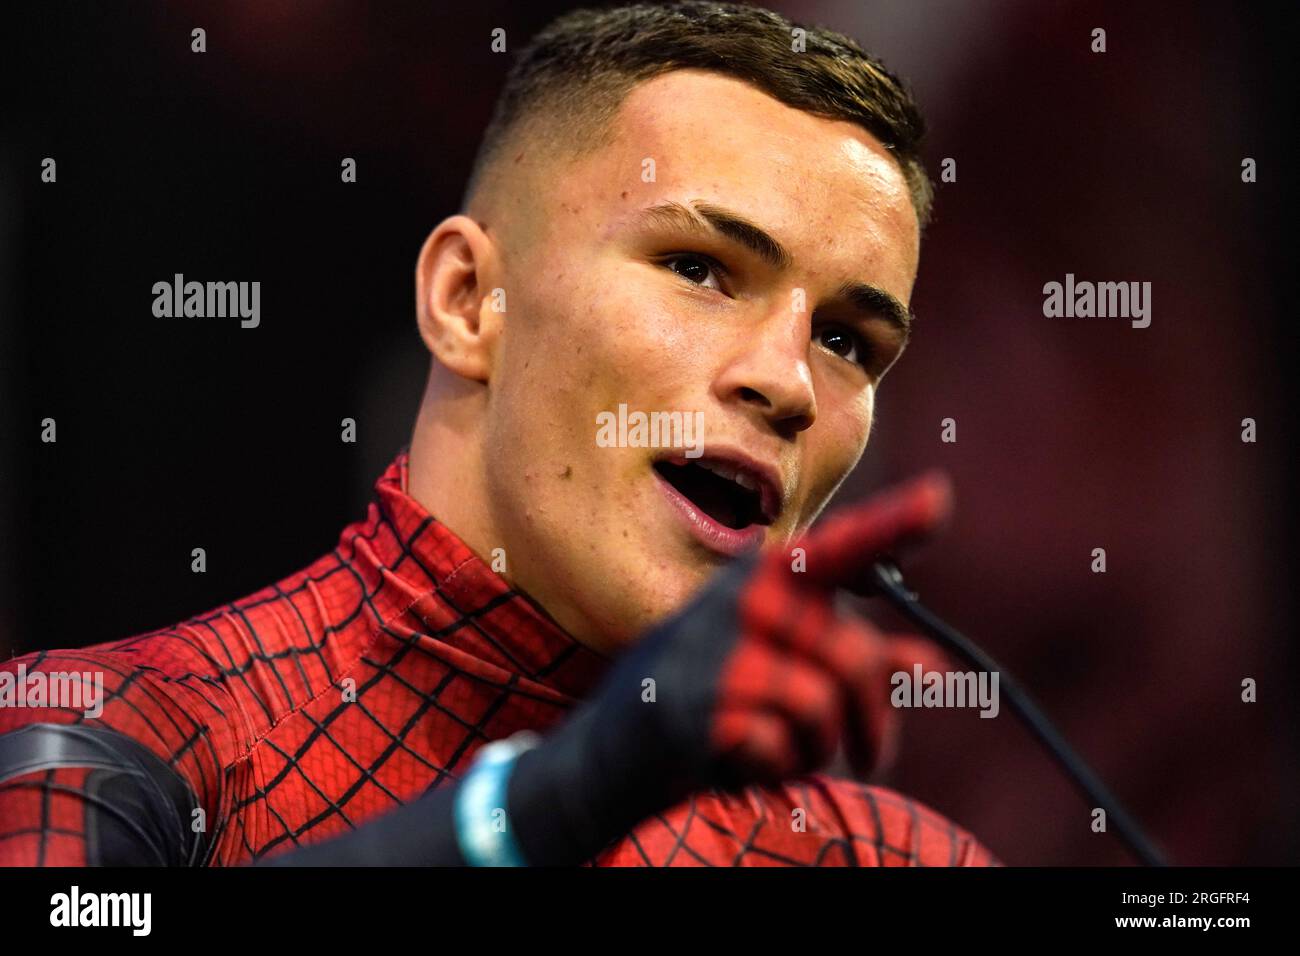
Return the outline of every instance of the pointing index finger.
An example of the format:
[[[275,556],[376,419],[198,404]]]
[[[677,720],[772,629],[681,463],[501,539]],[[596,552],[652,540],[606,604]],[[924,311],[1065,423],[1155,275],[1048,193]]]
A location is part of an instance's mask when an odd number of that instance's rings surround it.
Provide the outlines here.
[[[822,526],[812,530],[800,543],[806,553],[806,571],[800,575],[806,583],[859,590],[866,589],[870,563],[882,555],[930,535],[946,521],[952,510],[952,487],[950,479],[941,471],[931,470],[884,491],[859,504],[832,515]]]

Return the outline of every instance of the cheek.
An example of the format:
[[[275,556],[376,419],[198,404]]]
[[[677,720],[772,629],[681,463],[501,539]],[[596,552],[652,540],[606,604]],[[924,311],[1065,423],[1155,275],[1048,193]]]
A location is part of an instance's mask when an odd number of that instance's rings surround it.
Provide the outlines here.
[[[559,289],[546,303],[550,329],[543,347],[556,354],[558,386],[575,389],[584,407],[593,411],[614,411],[621,402],[645,411],[673,409],[687,394],[698,373],[696,367],[708,349],[701,349],[699,322],[693,330],[690,310],[674,298],[653,269],[637,263],[606,261],[603,268],[589,270],[582,283]]]
[[[610,263],[606,268],[588,268],[581,273],[554,265],[536,270],[546,281],[533,283],[525,294],[510,298],[497,377],[491,392],[491,456],[514,473],[553,470],[579,479],[597,480],[610,469],[630,468],[644,457],[643,449],[603,449],[596,444],[599,412],[616,412],[621,403],[633,410],[654,411],[684,408],[695,391],[689,387],[701,373],[695,366],[708,352],[690,339],[687,311],[671,301],[650,270]]]
[[[843,405],[844,411],[836,420],[837,429],[835,442],[841,478],[858,463],[868,442],[874,414],[874,387],[866,387]]]
[[[810,479],[807,497],[807,505],[801,518],[807,522],[824,508],[835,491],[860,460],[868,441],[874,411],[874,389],[869,388],[855,396],[842,398],[836,412],[820,416],[812,431],[822,429],[814,441],[809,441],[808,470]]]

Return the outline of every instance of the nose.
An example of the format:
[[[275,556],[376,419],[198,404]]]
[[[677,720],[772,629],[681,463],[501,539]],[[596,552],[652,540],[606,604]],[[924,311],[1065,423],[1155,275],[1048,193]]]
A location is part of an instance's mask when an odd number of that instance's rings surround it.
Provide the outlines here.
[[[741,333],[742,342],[714,381],[715,394],[725,404],[738,402],[753,409],[781,434],[788,436],[811,427],[817,415],[814,386],[808,361],[810,325],[808,316],[787,310],[775,312],[757,326],[746,326]]]

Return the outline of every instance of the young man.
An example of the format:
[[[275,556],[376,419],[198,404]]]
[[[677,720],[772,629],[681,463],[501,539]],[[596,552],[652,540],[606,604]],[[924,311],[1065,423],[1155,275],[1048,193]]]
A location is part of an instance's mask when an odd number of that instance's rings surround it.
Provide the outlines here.
[[[105,695],[91,710],[38,694],[0,712],[0,864],[387,863],[737,865],[985,864],[993,859],[974,839],[926,807],[883,789],[815,774],[841,742],[859,772],[877,765],[890,749],[889,674],[940,659],[920,640],[886,638],[836,604],[841,589],[864,591],[871,559],[933,529],[948,508],[946,485],[931,475],[808,530],[866,448],[877,385],[904,348],[929,186],[918,157],[921,117],[897,81],[844,37],[794,25],[760,8],[703,2],[576,12],[557,20],[517,56],[467,189],[463,213],[440,222],[421,250],[416,271],[418,326],[433,363],[411,442],[380,479],[366,519],[346,528],[335,551],[272,587],[170,628],[115,644],[32,655],[2,666],[25,691],[103,679]]]

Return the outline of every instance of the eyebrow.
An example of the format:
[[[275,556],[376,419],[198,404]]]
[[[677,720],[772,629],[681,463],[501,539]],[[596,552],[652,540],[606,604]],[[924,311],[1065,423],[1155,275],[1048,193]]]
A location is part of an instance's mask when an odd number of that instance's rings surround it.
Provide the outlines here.
[[[660,224],[703,235],[715,232],[743,246],[775,269],[784,270],[792,264],[793,258],[789,251],[764,229],[737,212],[702,200],[694,200],[689,206],[673,201],[663,201],[640,211],[637,218],[641,221]],[[877,286],[855,281],[845,281],[837,290],[836,296],[857,310],[883,319],[906,336],[910,335],[914,314],[894,296]]]

